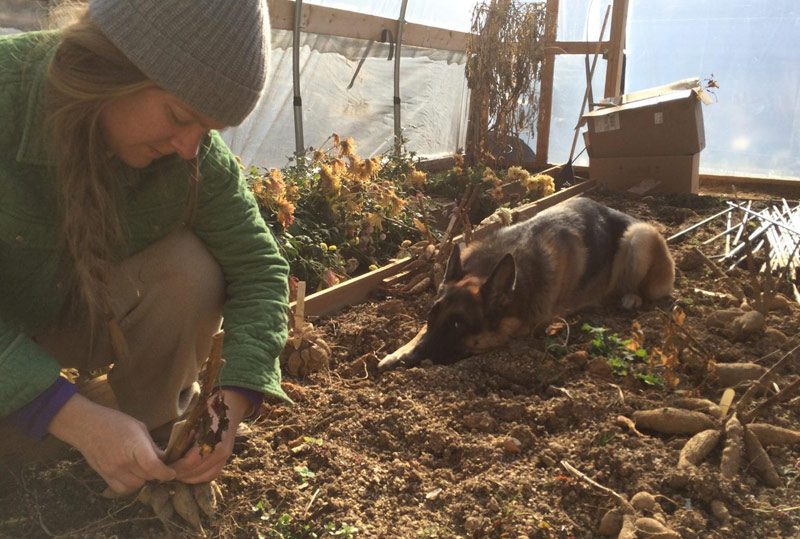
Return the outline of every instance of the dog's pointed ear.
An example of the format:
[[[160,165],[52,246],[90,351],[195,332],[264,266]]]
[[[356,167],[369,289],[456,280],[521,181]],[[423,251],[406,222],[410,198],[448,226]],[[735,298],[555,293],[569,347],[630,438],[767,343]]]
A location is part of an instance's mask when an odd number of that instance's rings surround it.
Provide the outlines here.
[[[516,279],[516,266],[514,258],[511,253],[507,253],[497,264],[489,277],[481,287],[480,292],[486,304],[492,307],[501,307],[509,302],[513,296]]]
[[[460,248],[458,243],[454,243],[452,251],[446,266],[443,282],[450,282],[462,280],[464,273],[461,262]]]

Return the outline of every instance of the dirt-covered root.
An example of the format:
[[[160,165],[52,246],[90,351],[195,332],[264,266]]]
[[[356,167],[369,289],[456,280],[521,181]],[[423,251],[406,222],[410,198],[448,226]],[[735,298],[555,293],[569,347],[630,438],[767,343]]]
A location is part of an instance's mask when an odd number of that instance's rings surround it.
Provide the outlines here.
[[[736,477],[741,466],[741,462],[744,451],[742,426],[735,413],[727,422],[725,428],[725,445],[722,454],[720,466],[720,470],[723,476],[728,479],[732,479]]]
[[[744,441],[748,464],[754,469],[765,485],[774,488],[781,486],[782,482],[776,471],[774,466],[768,455],[762,446],[758,438],[749,428],[744,427]]]
[[[704,430],[714,429],[718,428],[716,422],[705,413],[669,407],[657,409],[636,411],[632,414],[637,428],[651,430],[665,434],[695,434]]]
[[[707,429],[696,434],[685,444],[680,453],[678,465],[679,468],[690,468],[698,465],[706,458],[717,445],[721,437],[721,433],[719,429]]]

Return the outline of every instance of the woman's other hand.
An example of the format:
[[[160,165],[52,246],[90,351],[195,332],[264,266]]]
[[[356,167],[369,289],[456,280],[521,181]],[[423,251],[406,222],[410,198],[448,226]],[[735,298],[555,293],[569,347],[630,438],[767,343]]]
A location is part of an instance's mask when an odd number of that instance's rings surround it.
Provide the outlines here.
[[[80,395],[75,395],[69,399],[53,419],[49,427],[50,433],[79,450],[92,468],[103,478],[115,493],[126,494],[134,492],[149,480],[169,481],[175,479],[177,472],[162,462],[164,454],[153,441],[145,425],[141,422],[119,411],[99,405]]]
[[[252,412],[252,403],[248,398],[236,391],[221,389],[220,391],[228,408],[227,415],[229,422],[227,430],[222,434],[221,441],[215,446],[214,451],[201,456],[199,448],[195,445],[180,459],[171,465],[177,474],[176,479],[186,483],[199,483],[211,481],[218,476],[232,453],[237,429],[240,422]],[[216,428],[216,416],[210,406],[209,410]]]

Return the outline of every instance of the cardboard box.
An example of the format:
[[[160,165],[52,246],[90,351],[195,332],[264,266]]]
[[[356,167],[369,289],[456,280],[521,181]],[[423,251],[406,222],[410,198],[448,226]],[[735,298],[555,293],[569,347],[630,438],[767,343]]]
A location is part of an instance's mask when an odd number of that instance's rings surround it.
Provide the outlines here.
[[[587,137],[587,148],[590,158],[687,155],[698,153],[706,146],[701,102],[710,102],[709,98],[699,85],[699,79],[694,78],[601,101],[601,106],[583,117],[588,126]]]
[[[656,192],[697,193],[699,189],[699,152],[689,155],[667,156],[611,157],[591,157],[590,162],[590,178],[597,181],[602,186],[610,189],[634,191],[641,186],[646,186],[648,192]]]

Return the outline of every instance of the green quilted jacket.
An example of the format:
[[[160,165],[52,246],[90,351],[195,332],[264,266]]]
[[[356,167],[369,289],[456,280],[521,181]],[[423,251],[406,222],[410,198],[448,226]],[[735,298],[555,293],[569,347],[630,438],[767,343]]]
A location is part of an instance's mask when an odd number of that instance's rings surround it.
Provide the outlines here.
[[[58,42],[58,34],[49,31],[0,37],[0,416],[4,416],[33,400],[59,377],[60,365],[31,339],[54,319],[63,306],[70,283],[69,261],[61,233],[57,186],[43,141],[43,125],[46,113],[43,92],[46,67]],[[259,212],[235,158],[217,132],[212,132],[203,142],[199,152],[200,179],[197,208],[191,228],[218,261],[226,281],[227,299],[223,310],[225,333],[223,356],[227,362],[221,376],[221,384],[257,390],[288,400],[281,389],[278,358],[287,337],[287,266]],[[117,255],[121,260],[156,242],[180,222],[188,196],[187,164],[176,156],[168,156],[141,170],[122,166],[119,177],[111,179],[123,187],[119,211],[129,239]]]

